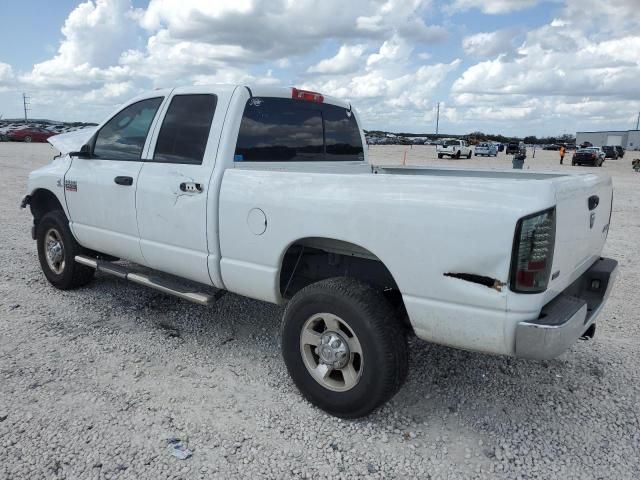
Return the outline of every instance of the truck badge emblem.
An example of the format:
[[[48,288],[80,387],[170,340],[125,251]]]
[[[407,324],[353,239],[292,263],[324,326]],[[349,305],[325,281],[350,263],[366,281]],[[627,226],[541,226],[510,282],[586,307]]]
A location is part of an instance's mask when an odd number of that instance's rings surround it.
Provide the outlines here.
[[[77,192],[77,182],[72,180],[65,180],[65,190],[68,191],[73,192]]]
[[[595,212],[591,212],[590,217],[590,229],[592,229],[594,225],[596,216]]]

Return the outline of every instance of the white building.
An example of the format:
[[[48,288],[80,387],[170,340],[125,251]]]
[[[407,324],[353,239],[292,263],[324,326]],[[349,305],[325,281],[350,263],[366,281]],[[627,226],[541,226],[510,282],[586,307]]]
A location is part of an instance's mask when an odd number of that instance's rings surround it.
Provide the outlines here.
[[[640,150],[640,130],[627,130],[625,131],[603,131],[581,132],[577,132],[576,137],[576,144],[579,145],[585,142],[588,142],[595,146],[603,146],[608,145],[615,146],[619,145],[628,150]]]

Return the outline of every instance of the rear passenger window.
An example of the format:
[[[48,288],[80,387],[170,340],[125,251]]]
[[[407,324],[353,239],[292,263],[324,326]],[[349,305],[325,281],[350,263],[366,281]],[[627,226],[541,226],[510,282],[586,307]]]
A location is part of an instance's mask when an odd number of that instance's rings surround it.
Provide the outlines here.
[[[323,160],[323,129],[321,112],[310,104],[304,103],[282,98],[266,98],[254,97],[247,102],[241,123],[235,156],[235,161],[308,161]]]
[[[174,95],[163,121],[158,137],[153,158],[153,162],[168,163],[191,164],[200,165],[203,160],[212,121],[215,111],[217,100],[216,95],[204,94]]]
[[[359,128],[351,112],[344,108],[327,104],[320,104],[284,98],[262,97],[253,97],[247,101],[240,127],[234,161],[309,161],[364,160],[363,149]]]

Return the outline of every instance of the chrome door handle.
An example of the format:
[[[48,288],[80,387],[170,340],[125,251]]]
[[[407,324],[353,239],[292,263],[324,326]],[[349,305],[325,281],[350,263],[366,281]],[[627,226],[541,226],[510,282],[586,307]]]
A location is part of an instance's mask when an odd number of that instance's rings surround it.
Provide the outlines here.
[[[182,182],[180,185],[180,190],[184,192],[201,193],[202,193],[203,189],[201,184],[200,183],[192,182]]]

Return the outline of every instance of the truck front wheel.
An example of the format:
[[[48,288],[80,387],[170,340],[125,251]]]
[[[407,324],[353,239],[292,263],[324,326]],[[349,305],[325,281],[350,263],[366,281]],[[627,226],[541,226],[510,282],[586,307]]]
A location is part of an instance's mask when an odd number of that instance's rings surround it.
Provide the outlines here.
[[[339,277],[321,281],[306,287],[295,295],[286,308],[281,329],[283,357],[288,370],[294,382],[301,392],[311,403],[333,415],[344,418],[357,418],[368,414],[391,398],[403,385],[408,369],[408,347],[403,326],[382,292],[358,280],[345,277]]]
[[[71,232],[64,212],[57,210],[46,213],[39,221],[36,228],[36,236],[38,255],[41,267],[45,276],[50,283],[57,288],[64,290],[76,288],[85,285],[90,282],[95,273],[95,269],[75,263],[75,256],[81,253],[81,248],[76,241]]]

